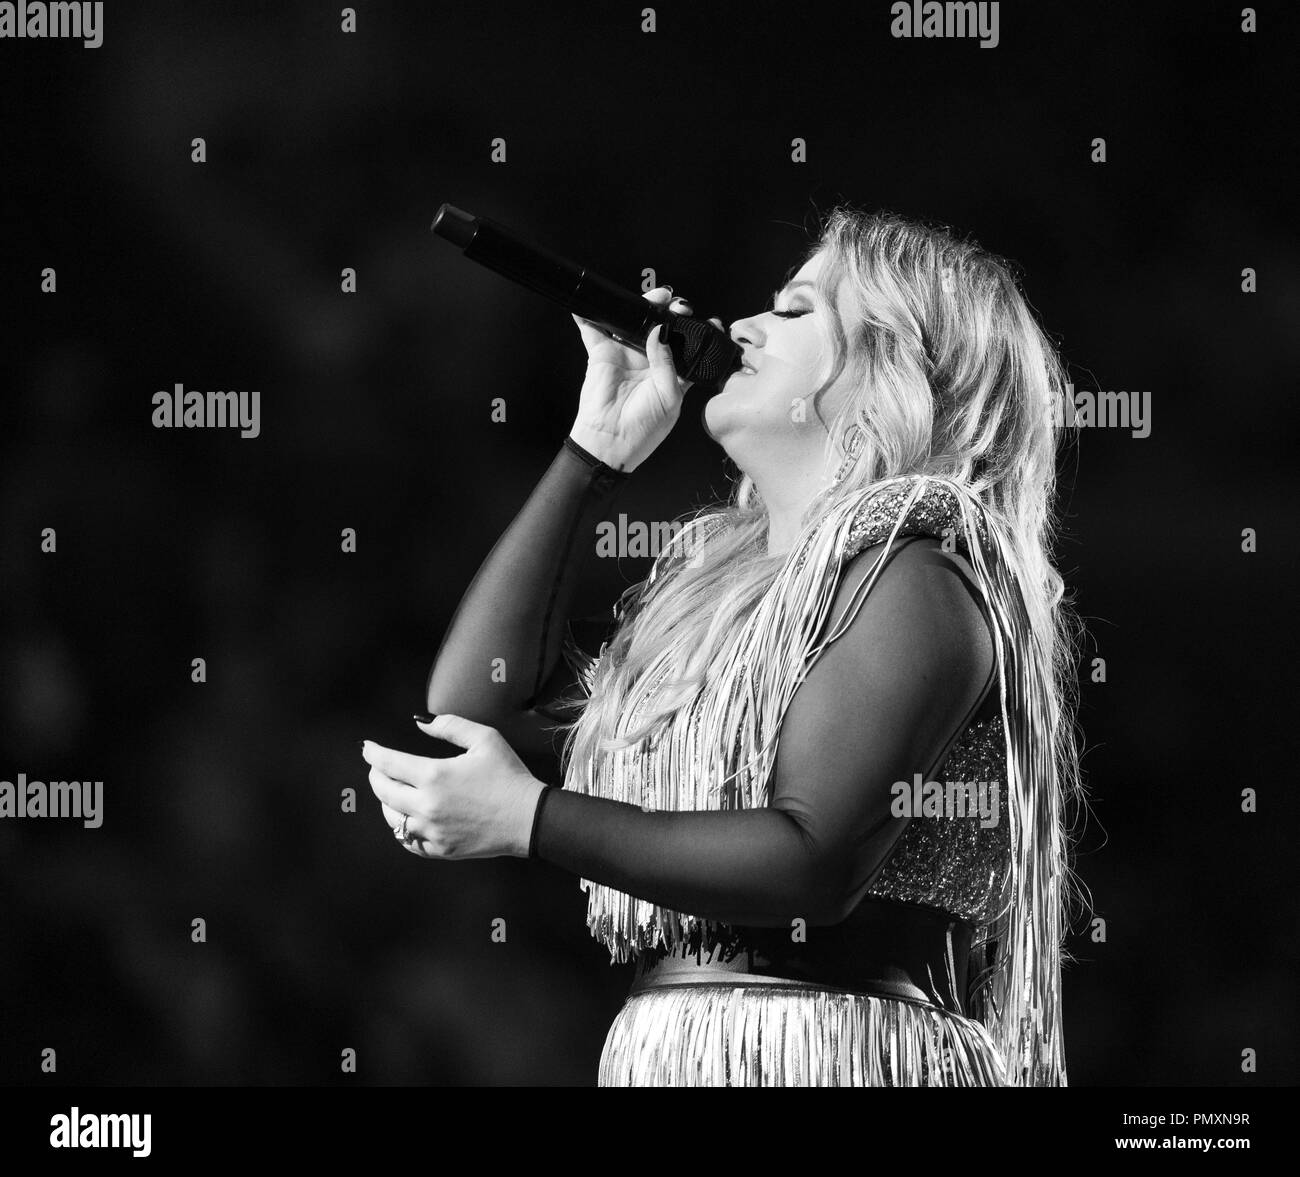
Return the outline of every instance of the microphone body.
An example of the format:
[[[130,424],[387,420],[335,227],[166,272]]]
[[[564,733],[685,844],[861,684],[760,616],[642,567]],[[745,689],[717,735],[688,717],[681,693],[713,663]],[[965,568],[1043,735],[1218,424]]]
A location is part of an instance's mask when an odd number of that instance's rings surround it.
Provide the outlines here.
[[[644,352],[647,336],[656,324],[664,323],[663,342],[671,348],[675,370],[682,379],[705,384],[719,383],[742,365],[742,350],[728,335],[703,318],[677,315],[571,261],[533,244],[499,223],[472,215],[444,202],[436,214],[430,230],[461,248],[465,256],[541,295],[599,326],[620,342]]]

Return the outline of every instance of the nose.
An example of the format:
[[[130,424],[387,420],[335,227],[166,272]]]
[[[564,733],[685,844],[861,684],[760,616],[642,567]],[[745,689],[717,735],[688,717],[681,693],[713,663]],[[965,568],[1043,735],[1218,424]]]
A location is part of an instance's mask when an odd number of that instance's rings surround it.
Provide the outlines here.
[[[729,335],[736,344],[747,344],[757,347],[761,347],[764,336],[761,328],[754,318],[748,317],[734,321],[729,330]]]

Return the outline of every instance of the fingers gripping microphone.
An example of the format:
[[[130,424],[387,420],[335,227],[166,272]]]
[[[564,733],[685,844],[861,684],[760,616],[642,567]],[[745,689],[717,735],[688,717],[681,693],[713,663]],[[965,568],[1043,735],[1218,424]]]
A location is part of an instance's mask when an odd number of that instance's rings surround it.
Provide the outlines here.
[[[465,256],[544,296],[611,333],[619,341],[644,351],[647,335],[658,322],[666,325],[661,338],[671,348],[675,370],[682,379],[713,385],[741,366],[742,351],[728,335],[704,319],[676,314],[610,282],[579,265],[530,243],[500,224],[443,203],[436,214],[430,230],[461,248]]]

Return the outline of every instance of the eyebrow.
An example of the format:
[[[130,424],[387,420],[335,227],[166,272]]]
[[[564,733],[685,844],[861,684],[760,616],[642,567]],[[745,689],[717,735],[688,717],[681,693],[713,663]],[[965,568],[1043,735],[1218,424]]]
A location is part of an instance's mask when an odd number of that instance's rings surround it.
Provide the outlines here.
[[[781,289],[773,292],[772,299],[773,305],[779,299],[781,295],[787,291],[791,291],[799,287],[816,285],[812,281],[806,280],[800,280],[789,283]]]

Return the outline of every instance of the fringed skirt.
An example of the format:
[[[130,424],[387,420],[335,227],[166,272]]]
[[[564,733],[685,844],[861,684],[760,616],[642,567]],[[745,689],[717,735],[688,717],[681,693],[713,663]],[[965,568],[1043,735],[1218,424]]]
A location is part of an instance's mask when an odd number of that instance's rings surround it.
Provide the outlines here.
[[[733,985],[724,981],[668,985],[632,993],[608,1031],[599,1067],[598,1086],[850,1086],[1005,1086],[1004,1061],[982,1024],[933,1005],[841,991],[774,985]]]

